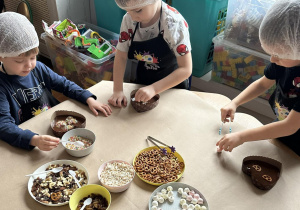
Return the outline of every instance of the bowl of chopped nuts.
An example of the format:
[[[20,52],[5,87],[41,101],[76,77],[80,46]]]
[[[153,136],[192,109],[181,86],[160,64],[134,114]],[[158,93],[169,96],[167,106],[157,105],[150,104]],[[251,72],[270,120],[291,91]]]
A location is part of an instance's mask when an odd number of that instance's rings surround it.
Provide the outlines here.
[[[90,184],[82,187],[76,190],[72,195],[69,202],[69,206],[71,210],[75,210],[80,209],[82,208],[86,199],[91,198],[91,204],[87,205],[84,209],[108,209],[111,203],[111,195],[109,191],[104,187],[96,184]]]
[[[96,138],[95,134],[91,131],[87,129],[83,128],[77,128],[69,131],[64,134],[61,139],[63,145],[68,153],[73,156],[78,157],[82,157],[87,155],[91,153],[93,149],[95,142]],[[78,145],[78,143],[82,142],[81,145],[83,146]]]
[[[130,93],[131,103],[131,104],[136,111],[139,112],[145,112],[153,109],[158,105],[160,96],[161,95],[157,94],[152,98],[149,100],[145,102],[140,101],[140,102],[135,101],[135,95],[138,90],[137,88],[136,90],[134,90]]]
[[[125,161],[119,160],[111,160],[101,165],[98,171],[98,177],[102,186],[103,186],[113,193],[117,193],[122,192],[128,189],[135,175],[135,171],[132,165]]]

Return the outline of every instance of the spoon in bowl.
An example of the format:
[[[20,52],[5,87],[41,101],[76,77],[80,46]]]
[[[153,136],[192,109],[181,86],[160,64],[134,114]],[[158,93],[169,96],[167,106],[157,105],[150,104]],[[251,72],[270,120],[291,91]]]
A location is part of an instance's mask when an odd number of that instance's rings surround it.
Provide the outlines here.
[[[84,210],[84,209],[86,206],[91,204],[92,200],[92,198],[88,198],[84,201],[84,205],[80,208],[80,210]]]
[[[75,182],[78,186],[80,189],[81,187],[81,186],[78,180],[77,180],[75,171],[71,170],[69,170],[69,174],[74,178]]]
[[[63,168],[64,167],[56,167],[58,168],[54,168],[50,170],[39,172],[31,174],[25,175],[26,176],[32,176],[41,174],[46,173],[47,173],[51,172],[56,173],[60,172]]]
[[[74,144],[76,146],[80,147],[84,147],[84,143],[80,141],[76,141],[74,142],[66,140],[60,140],[61,144],[63,142],[71,143],[69,144]]]

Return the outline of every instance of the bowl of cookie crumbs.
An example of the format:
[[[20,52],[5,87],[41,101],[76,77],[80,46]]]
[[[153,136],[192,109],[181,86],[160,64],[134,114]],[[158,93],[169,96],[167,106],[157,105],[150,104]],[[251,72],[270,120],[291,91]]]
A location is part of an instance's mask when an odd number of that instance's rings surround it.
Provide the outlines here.
[[[102,164],[99,168],[98,173],[98,177],[102,186],[103,186],[113,193],[117,193],[122,192],[128,189],[135,175],[135,171],[133,166],[127,162],[122,160],[112,160]]]

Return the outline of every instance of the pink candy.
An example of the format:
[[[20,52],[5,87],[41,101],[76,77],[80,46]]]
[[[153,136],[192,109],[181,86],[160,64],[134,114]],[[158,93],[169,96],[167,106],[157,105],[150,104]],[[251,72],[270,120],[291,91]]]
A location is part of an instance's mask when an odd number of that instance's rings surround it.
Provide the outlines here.
[[[186,199],[188,201],[192,201],[193,197],[192,195],[188,195]]]
[[[194,194],[194,198],[198,200],[200,197],[200,195],[198,194]]]

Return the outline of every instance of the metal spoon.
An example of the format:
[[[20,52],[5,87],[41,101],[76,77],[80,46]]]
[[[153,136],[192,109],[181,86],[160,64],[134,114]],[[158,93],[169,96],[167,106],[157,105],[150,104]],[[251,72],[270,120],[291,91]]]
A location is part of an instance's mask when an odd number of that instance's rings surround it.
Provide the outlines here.
[[[76,146],[83,147],[84,145],[84,143],[80,141],[70,142],[72,141],[64,140],[60,140],[60,142],[66,142],[72,144],[74,144]]]
[[[84,210],[84,209],[86,206],[91,204],[92,200],[92,198],[88,198],[84,201],[84,205],[80,208],[80,210]]]
[[[68,171],[70,175],[74,178],[76,184],[77,184],[80,189],[81,187],[81,186],[78,180],[77,180],[75,171],[71,170]]]
[[[32,176],[41,174],[46,173],[47,173],[51,172],[56,173],[60,172],[63,168],[64,167],[56,167],[58,168],[54,168],[50,170],[39,172],[31,174],[25,175],[26,176]]]

